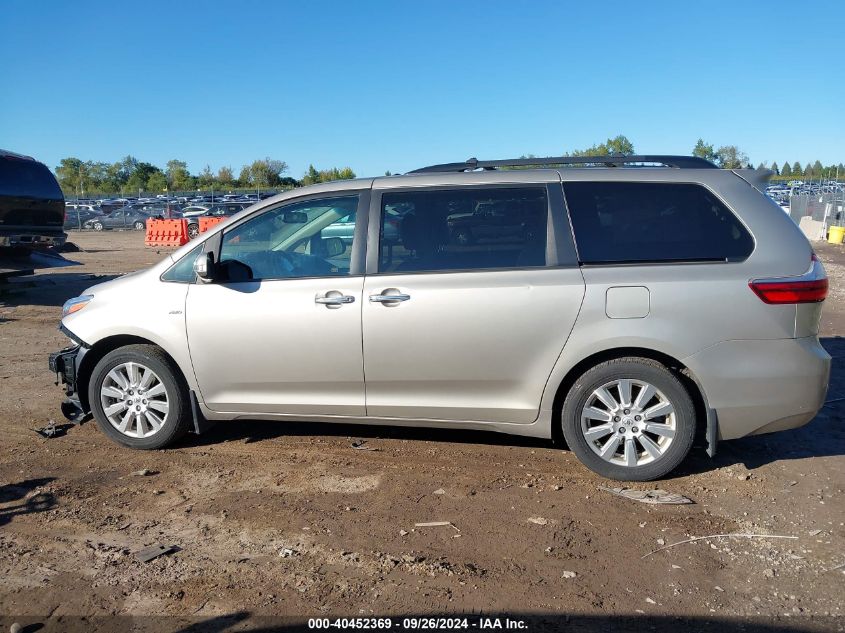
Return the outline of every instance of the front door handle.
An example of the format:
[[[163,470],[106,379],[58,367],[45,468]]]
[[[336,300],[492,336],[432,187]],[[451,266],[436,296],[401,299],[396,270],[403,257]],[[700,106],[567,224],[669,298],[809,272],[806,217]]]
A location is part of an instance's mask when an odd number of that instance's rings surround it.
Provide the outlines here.
[[[399,293],[397,294],[387,294],[369,295],[369,302],[387,303],[402,302],[410,300],[410,295],[406,294]]]
[[[327,296],[319,296],[315,297],[315,303],[331,306],[336,306],[353,303],[355,301],[355,297],[350,295],[335,294],[327,293]]]

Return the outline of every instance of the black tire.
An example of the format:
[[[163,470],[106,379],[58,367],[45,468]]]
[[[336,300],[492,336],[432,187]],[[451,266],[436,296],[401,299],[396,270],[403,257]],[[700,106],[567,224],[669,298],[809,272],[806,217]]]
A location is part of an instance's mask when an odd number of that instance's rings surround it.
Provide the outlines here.
[[[98,231],[102,231],[104,229],[104,225],[100,222],[95,222],[93,225],[94,230]]]
[[[607,478],[622,481],[648,481],[662,477],[673,470],[684,460],[691,448],[695,435],[696,417],[694,404],[687,390],[678,378],[663,365],[650,359],[635,357],[626,357],[601,363],[590,369],[578,378],[566,396],[561,415],[562,432],[569,447],[583,464],[593,471]],[[594,391],[612,381],[626,379],[646,382],[653,386],[666,397],[674,409],[674,437],[660,457],[642,465],[630,466],[610,462],[598,455],[582,432],[581,415]]]
[[[199,234],[199,228],[198,224],[188,224],[188,238],[192,239],[196,238]]]
[[[137,230],[144,230],[145,228],[145,224],[140,221],[136,221],[133,226]]]
[[[113,441],[131,448],[149,450],[162,448],[171,444],[188,432],[192,425],[192,416],[187,387],[178,368],[158,347],[151,345],[138,344],[124,346],[109,352],[98,362],[93,371],[88,386],[88,397],[92,412],[101,431]],[[148,437],[130,437],[122,433],[109,422],[102,405],[100,391],[104,381],[111,370],[127,362],[140,363],[154,372],[166,389],[169,410],[160,429]]]

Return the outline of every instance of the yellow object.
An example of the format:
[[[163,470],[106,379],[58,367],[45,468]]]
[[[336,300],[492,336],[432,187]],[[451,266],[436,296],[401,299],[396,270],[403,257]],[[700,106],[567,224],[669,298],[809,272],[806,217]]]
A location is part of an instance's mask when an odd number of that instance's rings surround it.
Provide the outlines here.
[[[845,227],[841,226],[830,226],[829,231],[828,242],[832,244],[842,244],[845,237]]]

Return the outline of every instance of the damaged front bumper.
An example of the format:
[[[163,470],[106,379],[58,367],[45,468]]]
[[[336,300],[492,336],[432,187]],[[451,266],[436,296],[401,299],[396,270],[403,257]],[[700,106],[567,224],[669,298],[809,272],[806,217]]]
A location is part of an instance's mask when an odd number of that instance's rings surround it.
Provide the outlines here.
[[[79,396],[77,382],[78,371],[83,357],[88,350],[87,346],[77,343],[49,355],[49,369],[57,375],[56,384],[63,384],[67,397],[61,406],[62,414],[73,423],[80,423],[87,419],[89,412],[83,407]]]

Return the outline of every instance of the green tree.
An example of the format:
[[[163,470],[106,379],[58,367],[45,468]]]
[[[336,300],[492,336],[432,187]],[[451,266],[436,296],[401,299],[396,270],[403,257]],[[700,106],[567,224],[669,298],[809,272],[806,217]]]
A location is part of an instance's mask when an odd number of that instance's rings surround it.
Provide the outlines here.
[[[285,176],[280,179],[279,185],[286,188],[294,188],[302,186],[302,182],[295,179],[289,176]]]
[[[197,178],[197,184],[199,188],[206,190],[212,189],[215,183],[214,176],[209,165],[206,165],[200,173]]]
[[[103,162],[89,162],[89,171],[92,183],[91,186],[93,191],[106,192],[117,191],[119,187],[112,189],[107,188],[107,183],[110,165]]]
[[[176,159],[172,159],[167,163],[165,171],[170,189],[174,191],[182,191],[193,190],[196,185],[196,180],[190,174],[187,167],[187,163]]]
[[[699,157],[712,162],[716,162],[718,160],[718,156],[712,144],[705,143],[703,139],[699,138],[692,151],[692,155]]]
[[[249,165],[244,165],[241,169],[238,179],[238,184],[242,187],[246,187],[250,185],[252,181],[251,171]]]
[[[775,176],[780,175],[780,171],[777,162],[773,162],[771,169],[774,173]]]
[[[354,179],[356,176],[355,172],[349,167],[338,168],[334,167],[329,169],[317,171],[312,164],[309,168],[301,180],[303,185],[313,184],[321,182],[328,182],[336,180],[341,180]]]
[[[60,164],[55,169],[56,176],[60,186],[66,194],[78,194],[81,190],[81,185],[84,180],[83,172],[85,169],[85,165],[82,160],[74,157],[62,158]]]
[[[301,181],[303,185],[309,185],[321,182],[320,173],[316,169],[313,164],[309,164],[309,166]]]
[[[724,169],[739,169],[748,164],[749,159],[737,146],[731,145],[720,147],[716,153],[719,166]]]
[[[271,187],[278,186],[280,182],[281,174],[288,170],[288,166],[284,161],[268,158],[253,161],[249,168],[251,179],[256,186],[265,187]]]
[[[613,138],[609,138],[603,143],[589,147],[583,150],[576,150],[570,153],[574,156],[627,156],[635,154],[633,143],[625,135],[619,135]]]
[[[228,166],[224,166],[219,168],[216,178],[217,183],[220,188],[231,188],[234,180],[233,173],[231,167]]]
[[[812,169],[814,177],[819,177],[823,176],[825,170],[824,169],[820,161],[816,160],[813,165]]]
[[[792,175],[792,170],[790,165],[788,161],[785,161],[780,175],[786,177],[791,177]]]
[[[791,169],[792,175],[799,177],[802,175],[803,171],[800,162],[796,161],[797,162],[794,162]]]
[[[147,187],[150,191],[158,193],[165,191],[168,185],[166,176],[159,168],[155,172],[150,175],[147,181]]]
[[[265,160],[255,160],[250,166],[251,181],[258,187],[269,187],[273,179],[273,175]]]
[[[128,155],[117,163],[118,169],[124,179],[124,181],[130,177],[135,170],[138,164],[138,161],[134,156]]]
[[[122,187],[122,192],[131,194],[133,193],[137,194],[146,189],[146,182],[139,173],[132,173]]]

